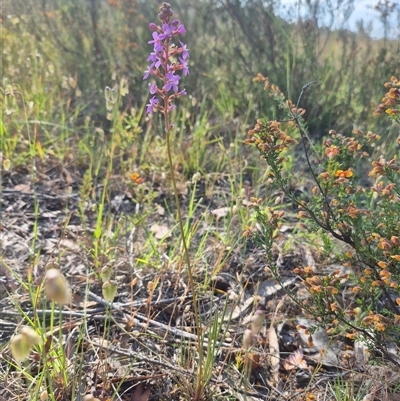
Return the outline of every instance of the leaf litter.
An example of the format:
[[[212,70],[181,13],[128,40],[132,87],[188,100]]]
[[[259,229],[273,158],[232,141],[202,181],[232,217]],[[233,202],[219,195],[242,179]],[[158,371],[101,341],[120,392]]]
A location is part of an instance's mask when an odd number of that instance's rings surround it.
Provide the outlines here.
[[[10,355],[7,342],[21,323],[26,323],[16,308],[18,304],[28,318],[34,316],[34,310],[28,295],[21,285],[30,273],[35,284],[40,284],[46,270],[55,265],[63,271],[72,288],[72,304],[60,311],[61,322],[46,334],[50,345],[64,347],[69,367],[82,363],[84,373],[79,388],[81,395],[90,394],[102,400],[115,399],[142,401],[161,399],[186,399],[185,391],[175,386],[183,376],[189,382],[195,380],[194,343],[199,340],[194,333],[191,297],[185,278],[172,268],[170,259],[161,260],[158,267],[151,262],[138,267],[140,249],[147,241],[139,226],[128,226],[125,232],[120,231],[114,245],[116,255],[100,254],[93,259],[91,238],[94,231],[97,215],[93,207],[99,200],[93,199],[83,204],[78,193],[66,189],[80,180],[79,172],[72,170],[58,176],[58,186],[44,178],[35,183],[34,192],[29,173],[12,177],[12,172],[4,174],[1,198],[1,220],[0,239],[2,254],[0,265],[0,342],[5,346],[0,357],[0,377],[4,378],[0,388],[0,397],[9,400],[19,400],[26,390],[22,383],[6,372]],[[215,357],[215,367],[208,389],[209,399],[303,400],[308,393],[325,394],[326,384],[340,376],[372,389],[375,399],[384,400],[385,385],[400,379],[391,371],[376,367],[372,378],[363,345],[347,343],[340,338],[330,339],[322,328],[313,333],[311,344],[306,333],[296,329],[298,324],[309,327],[316,323],[302,313],[272,278],[265,266],[263,251],[249,242],[245,253],[240,246],[227,252],[217,236],[209,236],[201,262],[197,261],[198,283],[207,282],[208,266],[219,266],[200,297],[202,320],[205,328],[209,327],[216,313],[225,330],[218,338],[220,352]],[[267,318],[265,329],[259,333],[254,349],[259,362],[251,374],[247,388],[239,385],[244,373],[235,367],[242,354],[242,333],[251,322],[252,315],[260,303],[265,309]],[[284,286],[300,293],[301,287],[292,269],[301,266],[318,265],[311,249],[300,243],[291,246],[289,252],[277,251],[277,263],[284,276]],[[206,200],[214,206],[210,210],[216,221],[201,220],[208,206],[201,206],[197,213],[202,224],[198,237],[211,228],[223,234],[224,227],[219,222],[238,210],[225,206],[216,197]],[[115,193],[104,213],[112,216],[111,234],[118,219],[137,214],[139,208],[124,191]],[[148,230],[158,239],[170,243],[174,221],[160,201],[152,217]],[[96,272],[106,265],[111,265],[118,280],[118,296],[111,305],[102,298],[100,281]],[[70,400],[71,388],[57,388],[59,401]],[[35,313],[41,313],[47,323],[50,316],[49,306],[44,303]],[[40,367],[33,354],[30,363],[32,373]],[[230,183],[219,180],[220,190],[229,192]],[[203,341],[205,353],[210,340],[206,330]],[[291,236],[289,221],[281,235]],[[85,222],[82,218],[82,204],[85,209]],[[338,266],[322,266],[333,271]],[[186,197],[187,188],[180,191]],[[61,344],[56,336],[61,333]],[[188,362],[183,363],[185,353]],[[35,223],[38,231],[34,236]],[[36,201],[38,210],[33,209]]]

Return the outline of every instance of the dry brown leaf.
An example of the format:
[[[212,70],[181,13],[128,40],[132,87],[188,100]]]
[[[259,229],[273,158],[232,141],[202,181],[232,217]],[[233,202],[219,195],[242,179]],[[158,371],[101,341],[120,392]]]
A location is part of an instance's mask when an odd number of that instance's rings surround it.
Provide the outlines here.
[[[13,187],[15,188],[12,188],[16,191],[24,193],[31,193],[31,189],[29,185],[24,184],[20,184]]]
[[[210,211],[208,212],[218,220],[223,217],[227,216],[229,213],[233,213],[234,214],[238,208],[235,206],[231,207],[224,207],[218,208]]]
[[[310,356],[310,358],[314,360],[318,363],[321,363],[325,366],[338,366],[339,362],[337,354],[331,344],[331,340],[326,333],[326,330],[323,328],[319,328],[313,332],[311,337],[309,330],[299,330],[298,333],[302,344],[304,348],[311,348],[315,349],[316,354]],[[314,321],[299,317],[297,321],[300,327],[304,327],[309,328],[316,324]]]
[[[298,349],[292,353],[285,359],[283,364],[283,368],[288,371],[298,368],[302,369],[306,369],[308,366],[306,362],[303,358],[303,351],[302,349]]]
[[[363,401],[372,401],[374,399],[374,395],[372,393],[368,393],[362,400]]]
[[[170,237],[171,235],[169,228],[166,226],[165,225],[153,224],[150,229],[150,231],[154,233],[156,239],[162,239],[165,237]]]
[[[81,250],[81,248],[78,243],[68,239],[61,239],[59,242],[59,246],[65,248],[69,249],[71,251],[76,252],[80,252]]]
[[[227,313],[224,317],[224,321],[230,320],[234,320],[242,316],[252,305],[254,301],[254,297],[252,296],[243,302],[241,298],[241,304],[235,306],[232,312],[232,314]],[[248,316],[244,317],[243,323],[242,324],[244,325],[249,324],[253,316],[253,314],[249,314]]]
[[[278,385],[279,381],[279,369],[280,359],[279,355],[280,355],[278,338],[275,329],[272,325],[269,330],[268,337],[269,341],[270,361],[273,381],[276,387]]]
[[[272,378],[275,386],[278,387],[280,379],[279,378],[279,374],[280,354],[278,337],[275,330],[274,326],[277,314],[279,310],[282,306],[285,300],[285,297],[283,297],[278,304],[272,317],[268,335],[269,342],[270,360],[272,374]]]
[[[139,383],[131,397],[131,400],[134,401],[146,401],[149,399],[151,390],[149,386],[145,389],[144,390],[144,385],[143,383]]]

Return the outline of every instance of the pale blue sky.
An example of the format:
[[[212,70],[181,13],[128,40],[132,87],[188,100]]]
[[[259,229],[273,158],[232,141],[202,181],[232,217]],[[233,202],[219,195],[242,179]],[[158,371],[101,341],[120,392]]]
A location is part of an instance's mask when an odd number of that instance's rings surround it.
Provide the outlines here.
[[[376,38],[383,37],[383,26],[379,19],[379,13],[372,8],[378,3],[378,0],[354,0],[353,5],[353,11],[350,18],[344,27],[355,31],[357,21],[364,19],[364,25],[366,28],[370,22],[371,24],[371,36]],[[299,7],[299,3],[303,5],[306,1],[292,0],[280,0],[281,6],[276,11],[283,17],[289,15],[292,19],[296,19],[299,14],[304,16],[304,5]],[[394,12],[389,18],[390,27],[389,36],[392,38],[399,38],[400,33],[399,18],[399,12]],[[343,15],[346,9],[345,5],[349,3],[349,0],[344,0],[341,5],[335,12],[335,23],[334,28],[340,27],[343,21]],[[321,7],[326,7],[329,1],[320,0]],[[400,10],[400,0],[390,0],[397,5],[397,9]],[[330,3],[337,4],[338,0],[330,0]],[[327,18],[325,22],[327,24],[329,20]]]

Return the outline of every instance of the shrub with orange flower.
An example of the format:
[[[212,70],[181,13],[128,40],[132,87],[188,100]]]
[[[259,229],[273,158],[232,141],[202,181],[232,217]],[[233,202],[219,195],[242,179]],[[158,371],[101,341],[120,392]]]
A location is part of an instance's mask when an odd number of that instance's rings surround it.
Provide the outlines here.
[[[284,122],[259,120],[253,130],[249,131],[250,138],[245,142],[255,146],[268,165],[270,180],[298,209],[299,228],[321,234],[327,254],[336,240],[344,242],[352,251],[347,250],[336,256],[342,264],[354,269],[351,277],[337,272],[327,276],[316,276],[311,268],[296,267],[294,273],[303,277],[303,284],[310,294],[313,302],[297,301],[306,311],[314,316],[319,325],[328,328],[330,335],[343,329],[349,339],[360,339],[365,341],[372,351],[378,350],[380,355],[393,361],[382,338],[382,332],[388,341],[399,344],[400,334],[400,235],[400,167],[395,157],[387,161],[382,157],[378,160],[369,160],[373,167],[368,176],[376,181],[366,185],[364,176],[359,176],[357,166],[360,159],[369,157],[366,150],[381,137],[373,132],[363,133],[359,128],[352,131],[355,137],[331,131],[320,147],[310,146],[307,128],[302,119],[304,111],[298,107],[302,95],[309,85],[304,86],[296,105],[283,97],[283,92],[259,74],[257,81],[264,83],[264,87],[279,104],[280,108],[285,111]],[[298,143],[292,136],[294,126],[298,131],[306,161],[307,172],[313,184],[309,193],[301,192],[304,196],[294,196],[295,185],[291,175],[284,169],[282,153]],[[256,218],[261,229],[253,232],[253,236],[265,249],[269,265],[276,280],[281,281],[279,270],[271,250],[280,218],[278,212],[265,213],[260,201],[255,208]],[[400,123],[400,82],[394,77],[384,86],[389,89],[374,114],[385,112],[388,117]],[[338,304],[336,297],[340,296],[342,280],[350,278],[353,282],[351,302],[357,306]],[[290,291],[288,296],[295,297]]]

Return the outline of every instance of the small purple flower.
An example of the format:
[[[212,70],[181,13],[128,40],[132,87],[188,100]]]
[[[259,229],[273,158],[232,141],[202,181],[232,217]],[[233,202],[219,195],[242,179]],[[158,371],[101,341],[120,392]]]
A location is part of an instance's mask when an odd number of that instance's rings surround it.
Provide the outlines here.
[[[161,64],[161,60],[160,59],[155,52],[151,52],[148,58],[146,60],[151,62],[150,68],[159,68]]]
[[[189,73],[189,69],[187,65],[187,63],[183,58],[179,57],[179,59],[182,69],[184,77],[185,75],[186,77]]]
[[[183,89],[183,90],[177,93],[176,96],[179,97],[185,96],[187,93],[186,94],[186,89]]]
[[[172,110],[176,109],[176,105],[175,105],[171,103],[170,102],[167,109],[167,113],[170,113]]]
[[[180,76],[174,75],[174,73],[172,72],[170,72],[166,74],[166,77],[168,80],[164,88],[167,92],[171,90],[172,89],[175,91],[173,92],[178,92],[178,86],[179,84]]]
[[[156,108],[158,106],[159,102],[159,101],[154,95],[149,101],[149,103],[145,106],[147,106],[146,111],[147,114],[149,114],[153,112],[153,108]]]
[[[173,35],[173,31],[172,27],[167,24],[163,24],[162,28],[163,32],[163,33],[159,35],[159,37],[162,41],[163,40],[166,38],[171,38]]]
[[[152,36],[154,40],[148,41],[148,44],[154,44],[154,50],[156,53],[160,51],[162,51],[163,47],[161,40],[164,38],[160,38],[161,34],[160,36],[157,32],[153,32]]]
[[[174,34],[184,34],[186,31],[184,25],[180,25],[174,32]]]
[[[183,60],[187,60],[185,59],[189,58],[189,54],[188,50],[186,46],[187,45],[180,41],[179,42],[181,46],[182,51],[181,55]]]
[[[153,38],[153,40],[149,41],[148,40],[148,44],[155,44],[158,40],[160,43],[159,34],[157,32],[153,32],[152,36]]]
[[[149,75],[153,73],[152,66],[151,64],[150,67],[149,65],[146,71],[145,69],[145,74],[143,78],[143,80],[147,79],[149,76]]]
[[[157,90],[157,88],[156,84],[152,83],[149,83],[150,91],[149,89],[150,94],[156,94]]]

